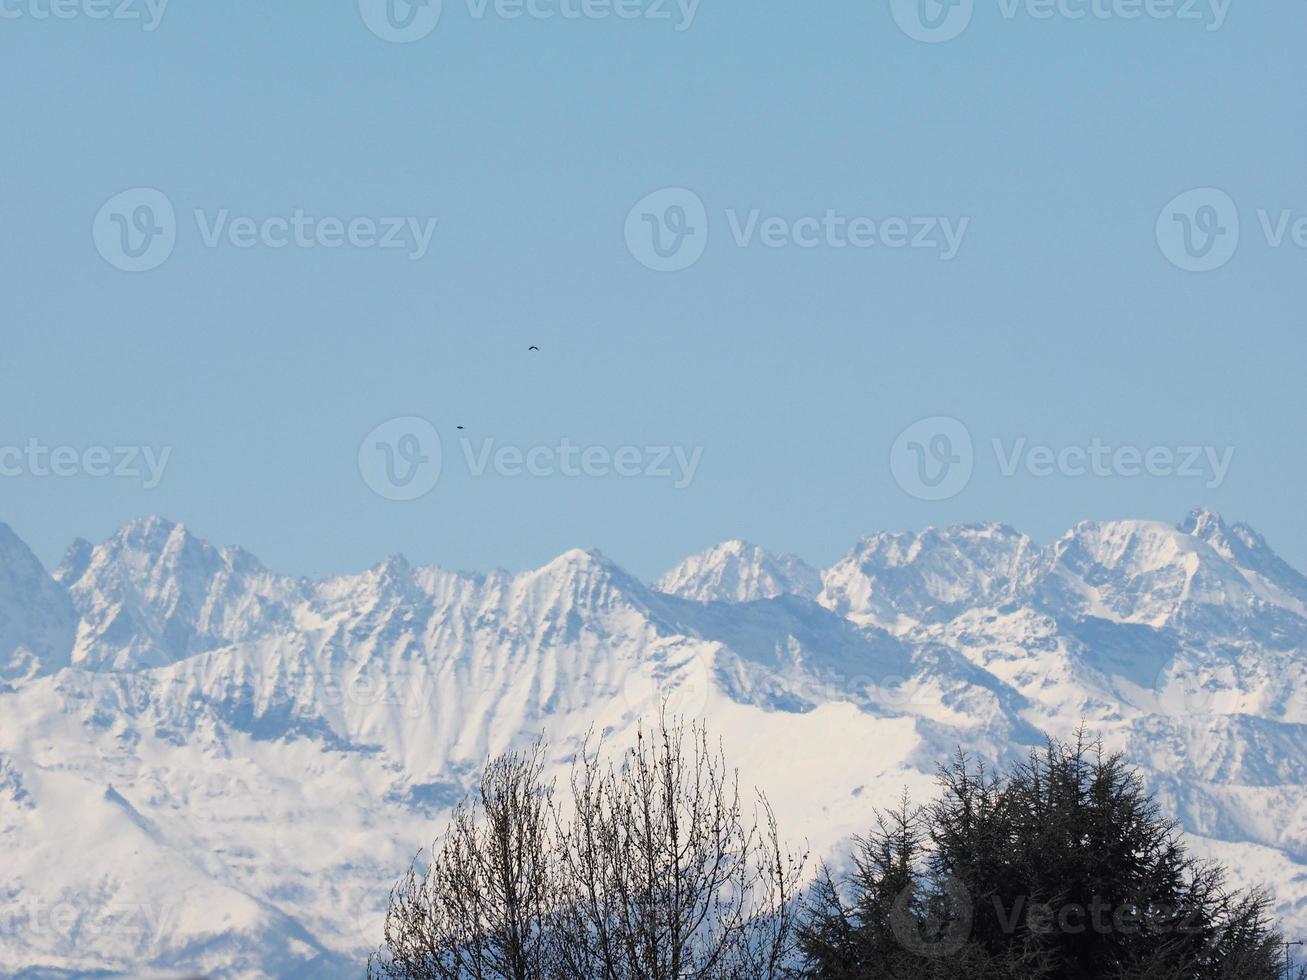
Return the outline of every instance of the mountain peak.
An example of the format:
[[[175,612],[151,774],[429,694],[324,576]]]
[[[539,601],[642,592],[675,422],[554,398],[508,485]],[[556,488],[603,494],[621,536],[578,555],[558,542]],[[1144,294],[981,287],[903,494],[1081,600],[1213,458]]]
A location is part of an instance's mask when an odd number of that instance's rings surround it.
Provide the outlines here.
[[[97,666],[106,662],[116,669],[176,661],[201,651],[261,634],[273,625],[286,622],[297,591],[294,584],[271,574],[251,555],[238,548],[217,549],[179,523],[153,514],[130,522],[96,547],[77,541],[56,574],[83,620],[73,661]]]
[[[1081,521],[1052,545],[1054,563],[1079,575],[1088,575],[1095,580],[1132,581],[1138,587],[1147,577],[1159,575],[1174,582],[1165,589],[1170,593],[1178,587],[1173,583],[1186,581],[1202,562],[1204,553],[1214,559],[1203,541],[1164,521],[1135,520]]]
[[[408,576],[414,571],[413,566],[407,557],[402,553],[397,552],[388,556],[381,562],[374,566],[373,571],[380,576]]]
[[[968,607],[997,605],[1012,597],[1029,576],[1040,550],[1030,538],[1004,523],[928,527],[920,532],[885,532],[864,536],[844,558],[825,573],[821,604],[861,624],[875,624],[895,631],[918,623],[947,621]]]
[[[1228,560],[1243,564],[1255,555],[1254,564],[1259,564],[1268,558],[1280,561],[1262,535],[1245,523],[1227,524],[1217,512],[1204,508],[1194,508],[1178,526],[1176,530],[1203,541]]]
[[[745,540],[736,538],[728,540],[723,542],[711,550],[734,556],[757,555],[762,553],[763,549]]]
[[[49,574],[36,556],[8,525],[0,522],[0,682],[17,680],[58,669],[69,662],[76,629],[76,615],[67,594]]]
[[[94,546],[90,541],[79,537],[70,544],[54,574],[55,580],[63,584],[74,582],[84,574],[94,555]]]
[[[586,567],[595,566],[612,567],[613,563],[600,551],[595,548],[573,548],[566,551],[544,567],[549,568],[557,566],[568,567]]]
[[[1223,538],[1229,533],[1229,528],[1218,513],[1208,508],[1202,507],[1195,507],[1189,513],[1177,526],[1177,530],[1183,533],[1192,535],[1206,541]]]
[[[1220,516],[1209,510],[1198,508],[1191,512],[1177,529],[1202,541],[1224,559],[1277,592],[1293,597],[1301,603],[1307,604],[1307,577],[1284,561],[1271,547],[1260,533],[1244,523],[1226,524]]]
[[[1029,543],[1028,537],[1009,525],[997,522],[982,522],[968,524],[943,526],[929,525],[919,531],[880,531],[867,534],[860,538],[845,560],[861,555],[879,554],[892,563],[905,564],[918,560],[920,556],[942,548],[955,551],[972,551],[993,546],[1005,548],[1015,543]]]
[[[188,529],[182,523],[157,515],[147,515],[128,522],[109,539],[136,547],[154,550],[165,545],[175,537],[189,537]]]
[[[746,602],[792,594],[814,599],[821,587],[820,575],[800,559],[789,554],[774,554],[741,539],[731,539],[684,560],[665,574],[655,586],[658,591],[701,602]]]
[[[524,573],[517,577],[537,583],[563,583],[567,588],[589,590],[597,586],[607,587],[613,584],[624,589],[635,584],[627,573],[596,548],[572,548],[541,567]]]

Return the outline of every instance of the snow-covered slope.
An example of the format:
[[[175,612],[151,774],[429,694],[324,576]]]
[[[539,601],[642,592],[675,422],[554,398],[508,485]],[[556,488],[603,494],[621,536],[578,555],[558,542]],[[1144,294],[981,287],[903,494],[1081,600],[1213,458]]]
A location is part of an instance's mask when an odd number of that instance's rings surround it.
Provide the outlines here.
[[[0,691],[7,683],[67,666],[77,623],[77,617],[69,597],[50,577],[37,558],[6,524],[0,522]]]
[[[928,796],[934,766],[958,744],[996,761],[1024,751],[1045,729],[1065,736],[1083,719],[1130,754],[1201,850],[1276,888],[1284,916],[1307,930],[1307,582],[1250,529],[1197,511],[1176,527],[1144,522],[1081,524],[1047,547],[998,524],[868,536],[825,574],[736,541],[690,558],[650,588],[596,552],[573,551],[526,573],[458,574],[390,558],[366,572],[307,583],[274,574],[240,549],[216,548],[158,517],[135,522],[98,546],[78,542],[54,577],[0,524],[0,931],[0,975],[27,970],[194,970],[221,976],[356,976],[363,952],[375,944],[387,889],[469,785],[485,756],[546,730],[559,767],[592,726],[622,745],[638,719],[666,699],[676,711],[708,717],[746,781],[765,787],[787,832],[829,853],[906,786]]]

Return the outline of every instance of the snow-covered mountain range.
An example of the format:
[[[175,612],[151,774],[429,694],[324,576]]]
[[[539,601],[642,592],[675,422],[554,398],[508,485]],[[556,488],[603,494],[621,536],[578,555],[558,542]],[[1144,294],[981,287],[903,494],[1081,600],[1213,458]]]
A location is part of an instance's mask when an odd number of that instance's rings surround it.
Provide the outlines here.
[[[220,976],[358,976],[364,952],[376,945],[387,889],[465,791],[485,757],[545,730],[560,768],[592,725],[620,746],[665,697],[675,710],[708,718],[746,782],[765,788],[788,835],[828,855],[906,787],[928,798],[934,766],[959,746],[996,761],[1022,753],[1046,731],[1066,737],[1082,719],[1135,761],[1200,853],[1225,859],[1245,883],[1270,883],[1289,927],[1307,933],[1307,578],[1284,563],[1255,531],[1199,510],[1177,526],[1135,521],[1081,524],[1048,545],[1000,524],[869,535],[824,573],[737,540],[686,560],[649,587],[595,552],[573,551],[532,572],[461,574],[390,558],[364,573],[310,581],[275,574],[239,548],[217,548],[159,517],[135,521],[98,546],[79,540],[52,575],[3,523],[0,530],[0,975],[81,975],[92,971],[189,970]]]

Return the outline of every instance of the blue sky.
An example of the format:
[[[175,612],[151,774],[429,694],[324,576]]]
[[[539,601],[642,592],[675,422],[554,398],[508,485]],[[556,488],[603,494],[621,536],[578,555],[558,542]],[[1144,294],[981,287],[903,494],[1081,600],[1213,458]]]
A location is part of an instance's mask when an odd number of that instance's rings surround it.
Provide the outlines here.
[[[700,0],[691,21],[674,3],[624,0],[633,16],[561,16],[563,0],[541,0],[524,16],[474,0],[445,0],[434,30],[403,44],[371,31],[358,5],[180,4],[62,0],[64,17],[47,16],[51,0],[6,0],[0,7],[0,116],[9,149],[0,159],[0,324],[0,515],[51,564],[76,535],[98,540],[132,517],[161,512],[219,543],[241,543],[278,570],[309,575],[363,568],[393,552],[459,569],[534,566],[573,546],[593,546],[649,578],[691,551],[736,536],[827,564],[867,530],[1000,519],[1047,539],[1079,519],[1179,518],[1195,504],[1253,524],[1292,562],[1305,568],[1307,224],[1305,98],[1307,8],[1299,4],[1192,4],[1122,0],[979,0],[940,15],[971,17],[956,38],[926,44],[898,26],[912,4]],[[149,271],[124,272],[112,235],[137,235],[138,188],[156,189],[176,213],[166,259]],[[405,417],[428,420],[441,441],[439,480],[417,500],[390,500],[379,442],[391,440],[392,466],[433,466],[428,433],[378,426]],[[683,214],[693,230],[684,269],[656,272],[639,231],[672,233]],[[1222,237],[1212,270],[1190,272],[1174,248],[1185,225]],[[158,486],[118,448],[168,453]],[[940,495],[912,483],[943,460],[956,465]],[[691,479],[678,479],[675,450],[695,462]],[[930,243],[964,228],[953,255]],[[68,447],[57,475],[40,451]],[[289,229],[298,214],[315,225],[297,242]],[[876,244],[851,244],[851,221]]]

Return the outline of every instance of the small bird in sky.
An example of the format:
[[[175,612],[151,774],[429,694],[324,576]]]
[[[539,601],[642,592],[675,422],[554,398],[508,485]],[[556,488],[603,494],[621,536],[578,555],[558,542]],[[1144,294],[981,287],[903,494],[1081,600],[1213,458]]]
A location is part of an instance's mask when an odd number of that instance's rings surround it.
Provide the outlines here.
[[[456,427],[460,431],[464,429],[464,426],[460,425]]]
[[[528,348],[530,352],[531,351],[538,351],[541,349],[537,346],[533,345]]]

